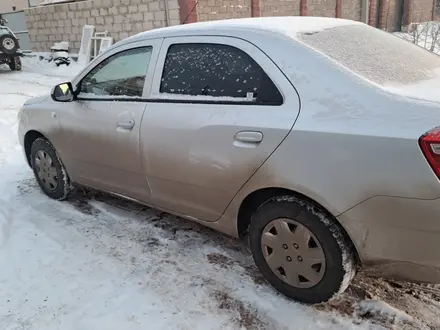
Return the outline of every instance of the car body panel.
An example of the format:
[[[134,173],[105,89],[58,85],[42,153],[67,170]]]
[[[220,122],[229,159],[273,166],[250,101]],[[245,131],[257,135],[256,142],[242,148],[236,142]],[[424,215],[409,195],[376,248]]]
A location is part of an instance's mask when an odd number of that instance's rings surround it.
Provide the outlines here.
[[[59,108],[59,103],[53,101],[45,95],[44,97],[40,97],[27,101],[20,110],[18,116],[18,139],[20,144],[24,146],[25,135],[32,130],[41,134],[51,141],[55,148],[62,147],[59,143],[61,137],[61,133],[59,124],[59,120],[56,114]]]
[[[440,259],[437,254],[440,247],[440,199],[413,199],[385,196],[376,196],[366,200],[358,205],[338,216],[338,219],[356,243],[360,258],[370,274],[397,278],[407,280],[435,283],[440,283]]]
[[[73,181],[101,189],[113,191],[135,198],[142,199],[149,195],[148,186],[142,167],[139,149],[139,137],[140,125],[145,108],[145,104],[138,102],[124,102],[124,107],[120,108],[114,105],[114,101],[77,101],[66,106],[59,114],[61,130],[60,150],[67,150],[61,155],[70,176]],[[118,123],[131,121],[135,122],[133,129],[129,130],[118,128]]]
[[[64,108],[58,114],[60,122],[62,137],[59,143],[60,153],[72,180],[85,185],[122,194],[132,198],[143,200],[149,198],[150,190],[142,165],[139,136],[142,119],[147,102],[136,100],[122,100],[117,98],[105,97],[94,98],[80,95],[78,101],[66,103]],[[134,43],[128,49],[149,46],[153,47],[150,63],[145,81],[143,96],[148,94],[155,65],[154,59],[161,46],[162,39]],[[94,65],[128,48],[124,46],[114,48],[96,61]],[[133,128],[127,129],[120,125],[132,121],[134,124]],[[89,71],[84,71],[82,77]]]
[[[342,67],[299,43],[288,43],[282,52],[273,45],[259,45],[266,54],[270,56],[291,81],[301,98],[301,111],[293,130],[277,150],[245,185],[231,203],[221,220],[226,228],[236,223],[240,204],[249,194],[260,189],[277,187],[292,190],[312,199],[336,216],[367,199],[376,195],[386,195],[410,198],[432,199],[440,197],[440,184],[422,154],[417,142],[418,138],[427,131],[438,125],[434,119],[438,116],[438,104],[430,102],[418,101],[389,93],[349,72],[345,71]],[[289,61],[290,54],[295,54],[295,61]],[[313,59],[313,65],[303,65]],[[305,155],[305,157],[295,157],[291,155]],[[391,121],[394,125],[390,129]]]
[[[291,84],[268,57],[252,44],[241,39],[239,34],[235,37],[186,37],[165,39],[159,59],[152,89],[151,99],[164,102],[149,102],[143,119],[141,137],[145,169],[152,191],[152,202],[156,205],[203,220],[214,221],[219,218],[233,197],[241,187],[263,163],[289,133],[299,113],[299,99]],[[159,90],[163,64],[169,46],[175,43],[194,43],[192,42],[222,44],[236,47],[244,51],[256,61],[270,77],[284,96],[284,104],[275,106],[219,103],[197,103],[197,97],[186,96],[180,104],[178,96],[160,95]],[[242,142],[235,136],[241,132],[262,135],[262,143]]]

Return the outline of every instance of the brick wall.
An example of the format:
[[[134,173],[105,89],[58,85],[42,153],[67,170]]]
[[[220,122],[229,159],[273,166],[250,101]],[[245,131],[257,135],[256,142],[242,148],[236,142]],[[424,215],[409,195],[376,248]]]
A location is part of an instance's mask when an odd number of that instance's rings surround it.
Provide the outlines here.
[[[199,21],[204,21],[229,18],[252,17],[252,0],[199,0],[197,7],[197,15]],[[262,16],[298,16],[302,13],[300,11],[301,5],[301,0],[260,0],[258,5]],[[337,0],[307,0],[307,15],[311,16],[336,17],[336,6]],[[346,18],[359,20],[361,16],[361,6],[362,0],[341,0],[341,17]]]
[[[261,10],[261,16],[300,16],[300,0],[261,0],[260,4]]]
[[[380,28],[390,31],[394,31],[398,30],[401,26],[402,22],[402,14],[403,14],[402,10],[403,0],[388,0],[387,7],[385,11],[386,15],[385,19],[384,20],[385,25]]]
[[[75,53],[79,50],[82,33],[82,27],[87,24],[94,25],[96,32],[108,31],[116,42],[137,33],[155,28],[166,26],[166,14],[168,13],[169,25],[176,25],[180,24],[178,0],[167,0],[168,12],[165,11],[165,0],[92,0],[82,2],[45,6],[24,10],[28,20],[29,35],[36,51],[49,51],[54,42],[64,41],[70,41],[70,51]]]
[[[251,0],[200,0],[197,8],[198,20],[203,21],[228,18],[245,17],[251,17]],[[301,0],[259,0],[260,4],[261,16],[297,16],[301,15],[300,9],[301,7]],[[307,0],[307,15],[311,16],[336,17],[336,5],[338,0]],[[362,0],[341,0],[341,17],[351,19],[360,20],[361,14],[361,6]]]
[[[429,21],[433,20],[433,10],[435,10],[434,3],[435,0],[370,0],[372,4],[370,8],[370,25],[392,32],[401,30],[402,27],[406,27],[413,23]]]
[[[428,21],[432,20],[432,10],[434,9],[432,0],[413,0],[409,3],[411,3],[410,10],[410,14],[411,22],[421,22]]]
[[[251,0],[199,0],[197,6],[197,11],[198,21],[206,21],[223,19],[234,18],[241,18],[252,17],[251,8]]]
[[[341,13],[341,17],[344,18],[354,20],[360,20],[361,18],[361,13],[362,1],[352,1],[342,0]]]
[[[309,16],[330,17],[335,17],[336,15],[336,0],[308,0],[307,3],[308,10],[308,14]],[[357,0],[349,0],[352,1],[359,1]]]

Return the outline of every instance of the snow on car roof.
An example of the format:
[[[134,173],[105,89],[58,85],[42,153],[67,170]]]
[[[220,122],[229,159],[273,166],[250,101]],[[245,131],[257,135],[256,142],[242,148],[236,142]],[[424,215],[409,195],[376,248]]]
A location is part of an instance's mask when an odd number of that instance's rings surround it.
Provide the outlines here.
[[[293,38],[298,33],[312,33],[335,27],[346,25],[362,25],[363,23],[344,19],[317,17],[279,16],[281,17],[263,17],[219,20],[206,22],[200,22],[156,29],[140,33],[125,40],[133,41],[135,39],[139,39],[155,37],[161,37],[175,35],[183,35],[188,33],[205,32],[211,30],[223,30],[248,29],[273,32],[286,35]]]

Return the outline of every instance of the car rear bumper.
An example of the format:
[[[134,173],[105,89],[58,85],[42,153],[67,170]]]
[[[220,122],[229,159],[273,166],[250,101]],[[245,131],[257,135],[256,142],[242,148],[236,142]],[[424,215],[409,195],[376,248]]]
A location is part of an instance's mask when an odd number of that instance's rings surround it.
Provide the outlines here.
[[[368,199],[337,217],[354,242],[361,260],[367,271],[375,275],[419,282],[440,283],[440,199],[426,200],[379,196]]]

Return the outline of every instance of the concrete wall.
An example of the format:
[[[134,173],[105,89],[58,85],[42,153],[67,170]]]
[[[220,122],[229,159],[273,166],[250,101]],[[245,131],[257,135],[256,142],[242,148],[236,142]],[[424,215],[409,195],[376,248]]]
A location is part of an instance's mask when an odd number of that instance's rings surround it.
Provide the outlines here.
[[[25,9],[29,7],[29,0],[0,0],[0,13],[14,12],[13,8],[15,5],[15,11],[19,11]],[[31,0],[31,6],[34,2],[36,6],[37,5],[38,5],[44,1],[45,0]]]
[[[28,0],[0,0],[0,13],[5,13],[14,11],[13,9],[14,5],[16,8],[15,10],[17,11],[22,10],[28,7],[29,7]]]
[[[81,2],[39,7],[24,10],[28,20],[29,35],[36,51],[49,51],[54,42],[58,42],[63,40],[70,41],[70,51],[75,53],[79,50],[82,33],[82,27],[87,24],[95,25],[96,32],[108,31],[116,42],[136,33],[152,29],[166,26],[166,14],[168,14],[169,25],[175,25],[180,24],[178,0],[92,0]],[[168,12],[165,11],[165,1],[167,1]]]

